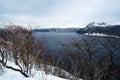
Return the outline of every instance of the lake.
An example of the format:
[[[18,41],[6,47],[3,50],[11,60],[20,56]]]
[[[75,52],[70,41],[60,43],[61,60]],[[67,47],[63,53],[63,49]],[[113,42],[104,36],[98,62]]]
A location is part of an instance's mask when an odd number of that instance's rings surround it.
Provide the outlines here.
[[[114,51],[114,46],[110,45],[112,44],[108,44],[106,43],[110,43],[105,39],[108,39],[113,40],[113,43],[116,44],[118,43],[119,48],[120,47],[119,43],[120,45],[120,39],[118,38],[106,37],[100,36],[102,37],[98,36],[87,36],[74,33],[63,33],[49,32],[37,32],[33,34],[35,35],[34,36],[38,39],[42,41],[44,42],[42,43],[44,43],[47,55],[49,54],[53,56],[59,56],[63,50],[61,44],[62,43],[63,43],[67,42],[73,38],[77,39],[81,39],[83,37],[87,39],[90,38],[94,37],[92,38],[97,38],[97,39],[102,41],[103,43],[103,40],[105,44],[107,44],[107,46],[110,46],[106,48],[112,49],[112,47]],[[67,55],[64,55],[64,60],[62,57],[62,59],[65,64],[65,67],[66,65],[68,69],[71,69],[70,66],[71,68],[71,64],[70,60]],[[118,58],[119,56],[120,58],[119,51],[120,53],[119,49],[115,52],[115,56],[116,54]],[[102,55],[106,54],[106,56],[109,54],[105,53],[104,49],[102,49],[102,50],[104,54]],[[95,43],[95,45],[97,45],[99,47],[98,43]],[[101,50],[97,53],[101,53],[100,54],[102,53]],[[56,62],[58,58],[59,57],[56,57]],[[120,61],[116,61],[119,63],[120,63]]]
[[[77,38],[75,39],[83,37],[85,35],[82,35],[74,33],[64,33],[50,32],[37,32],[33,34],[35,35],[34,36],[38,39],[44,42],[45,46],[46,50],[47,48],[48,53],[55,54],[59,54],[60,52],[61,49],[62,51],[61,43],[64,43],[72,39],[73,38]]]

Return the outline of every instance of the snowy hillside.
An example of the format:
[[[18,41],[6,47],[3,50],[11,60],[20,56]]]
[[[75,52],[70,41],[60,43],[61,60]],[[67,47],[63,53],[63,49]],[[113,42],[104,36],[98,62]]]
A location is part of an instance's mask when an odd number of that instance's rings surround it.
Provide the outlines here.
[[[64,79],[57,77],[56,77],[52,75],[47,75],[43,72],[41,71],[37,71],[35,76],[33,77],[27,78],[20,74],[19,72],[13,71],[9,69],[5,69],[4,75],[3,73],[0,77],[0,80],[66,80],[68,79]]]
[[[18,72],[11,70],[12,69],[3,68],[3,70],[1,74],[0,75],[0,80],[66,80],[68,79],[64,79],[48,74],[48,75],[44,73],[46,72],[42,71],[37,71],[33,70],[35,74],[36,75],[32,75],[34,76],[32,77],[27,78],[23,76],[23,75]],[[11,62],[8,62],[8,65],[12,66],[16,68],[18,67],[13,63]]]
[[[93,34],[94,33],[104,34],[105,37],[107,35],[112,37],[115,36],[119,37],[120,35],[120,25],[109,25],[103,22],[99,23],[91,22],[93,23],[89,23],[86,27],[81,29],[76,32],[79,34]],[[97,34],[95,34],[95,35],[96,35]]]
[[[102,27],[111,26],[109,25],[104,22],[96,23],[97,22],[93,22],[89,23],[86,27],[87,28],[98,27]]]

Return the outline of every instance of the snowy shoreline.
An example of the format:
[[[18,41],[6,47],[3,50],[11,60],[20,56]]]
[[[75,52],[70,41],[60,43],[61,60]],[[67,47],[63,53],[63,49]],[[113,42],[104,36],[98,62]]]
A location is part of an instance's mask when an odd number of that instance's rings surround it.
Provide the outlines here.
[[[100,36],[111,37],[120,38],[119,36],[114,35],[110,35],[98,33],[87,33],[83,34],[83,35],[96,36]]]

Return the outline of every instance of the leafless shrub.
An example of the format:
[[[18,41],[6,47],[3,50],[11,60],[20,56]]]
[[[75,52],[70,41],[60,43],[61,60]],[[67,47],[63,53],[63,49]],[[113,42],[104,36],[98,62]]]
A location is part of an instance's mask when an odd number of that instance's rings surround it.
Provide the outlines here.
[[[43,55],[44,49],[42,43],[36,40],[32,34],[32,31],[26,29],[19,26],[9,26],[9,27],[3,30],[3,36],[1,36],[0,43],[1,46],[12,52],[13,56],[12,54],[15,63],[18,67],[19,66],[20,69],[15,69],[12,67],[7,67],[17,71],[21,72],[23,75],[27,77],[32,75],[31,69],[32,69],[35,64],[34,64],[38,56],[39,56]],[[1,51],[1,55],[2,59],[1,58],[1,63],[7,63],[4,61],[5,57],[5,52],[1,50],[0,51]],[[6,64],[5,66],[7,66]]]
[[[120,56],[119,52],[120,48],[120,39],[106,38],[98,40],[100,39],[98,38],[94,38],[90,37],[92,38],[73,39],[72,40],[68,42],[63,44],[64,52],[65,53],[68,55],[71,60],[72,67],[71,68],[71,73],[73,73],[76,77],[80,77],[84,79],[85,80],[116,80],[116,76],[120,75],[119,74],[118,72],[120,71],[119,66],[120,68]]]

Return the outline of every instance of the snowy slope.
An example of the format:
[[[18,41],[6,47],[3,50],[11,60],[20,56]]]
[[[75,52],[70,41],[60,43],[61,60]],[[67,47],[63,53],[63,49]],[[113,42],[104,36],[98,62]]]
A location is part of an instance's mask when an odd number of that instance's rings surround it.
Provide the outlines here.
[[[98,27],[102,27],[111,26],[109,25],[104,22],[96,23],[97,22],[93,22],[89,23],[86,27],[87,28]]]
[[[35,71],[35,75],[32,77],[27,78],[22,75],[21,73],[11,70],[11,69],[4,68],[3,67],[4,71],[0,76],[0,80],[66,80],[68,79],[64,79],[51,75],[46,75],[44,71]],[[14,63],[10,62],[9,61],[7,65],[14,66],[16,69],[17,67]]]
[[[57,77],[56,77],[52,75],[47,75],[43,72],[41,71],[37,71],[35,75],[35,76],[28,78],[26,78],[18,72],[8,69],[5,69],[4,73],[0,76],[0,80],[66,80],[68,79],[64,79]]]

